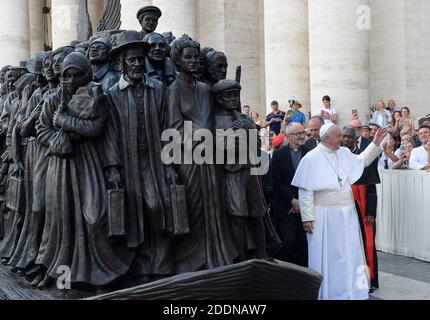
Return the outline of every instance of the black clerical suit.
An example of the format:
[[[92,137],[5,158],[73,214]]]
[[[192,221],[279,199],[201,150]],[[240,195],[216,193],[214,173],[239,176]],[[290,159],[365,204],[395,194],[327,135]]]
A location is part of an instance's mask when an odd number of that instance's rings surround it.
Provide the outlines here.
[[[357,186],[366,186],[366,210],[365,215],[375,217],[375,222],[373,225],[373,260],[374,276],[371,280],[371,286],[374,288],[379,288],[378,277],[378,263],[375,243],[376,227],[377,205],[377,194],[376,185],[381,183],[381,182],[378,170],[378,157],[370,166],[365,169],[362,177],[354,184]],[[356,205],[360,223],[362,238],[363,236],[363,243],[366,244],[365,222],[363,220],[358,202],[356,200]],[[361,154],[370,145],[372,141],[367,139],[362,138],[354,153]]]
[[[305,147],[309,149],[309,150],[313,150],[314,149],[318,146],[319,142],[314,138],[312,138],[308,139],[305,143]]]
[[[271,165],[271,176],[273,188],[272,217],[283,245],[276,258],[280,260],[306,267],[308,266],[308,251],[306,234],[304,230],[301,215],[290,213],[292,207],[291,203],[292,199],[299,199],[298,194],[298,188],[291,185],[293,179],[297,168],[294,167],[290,146],[287,146],[275,151],[273,157]],[[301,149],[300,161],[310,150],[304,146]]]

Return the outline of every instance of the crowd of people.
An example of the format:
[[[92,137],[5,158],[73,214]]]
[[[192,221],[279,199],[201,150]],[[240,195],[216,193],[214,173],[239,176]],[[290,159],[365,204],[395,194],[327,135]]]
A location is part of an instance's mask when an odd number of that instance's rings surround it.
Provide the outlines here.
[[[325,152],[327,144],[323,143],[323,134],[327,134],[327,127],[335,126],[338,121],[337,112],[331,105],[331,98],[324,95],[320,112],[306,120],[305,115],[299,110],[302,106],[299,101],[290,100],[290,110],[286,112],[281,110],[277,101],[271,102],[272,112],[268,114],[265,121],[261,121],[258,116],[248,105],[242,112],[258,123],[263,143],[263,149],[271,155],[270,171],[264,179],[267,199],[271,207],[271,216],[283,246],[276,258],[306,267],[313,267],[328,277],[334,278],[333,269],[326,260],[315,262],[311,256],[316,249],[309,247],[309,243],[315,243],[313,232],[304,213],[306,206],[301,200],[300,189],[294,181],[301,180],[299,176],[307,173],[296,173],[304,158],[312,158],[316,155],[311,151],[321,149],[320,155]],[[350,181],[351,189],[355,203],[356,218],[359,223],[369,281],[369,292],[379,289],[378,272],[378,261],[375,240],[376,233],[377,199],[376,185],[381,183],[378,170],[391,169],[430,170],[430,114],[418,120],[419,129],[415,129],[415,123],[407,106],[397,110],[395,100],[389,100],[387,108],[383,100],[378,100],[376,110],[371,114],[367,115],[368,123],[364,125],[359,119],[357,110],[353,110],[353,115],[348,124],[339,131],[340,150],[345,150],[358,157],[366,153],[381,131],[385,134],[384,139],[380,141],[380,153],[368,163],[361,175]],[[321,291],[321,296],[329,299],[336,298],[348,299],[355,295],[349,290],[333,292],[326,288],[326,292]],[[333,163],[328,163],[320,170],[337,172],[337,168],[331,167],[339,159],[335,159]],[[318,179],[319,173],[318,166],[315,162],[310,170],[314,175],[312,179]],[[339,249],[338,256],[346,255],[347,253]],[[314,222],[315,216],[309,220]]]
[[[383,142],[384,153],[379,158],[378,166],[383,169],[399,169],[430,170],[430,149],[429,145],[430,113],[417,121],[418,127],[411,115],[410,107],[403,107],[398,109],[395,101],[390,99],[387,104],[382,100],[377,100],[376,109],[365,117],[369,120],[364,124],[359,119],[357,111],[353,110],[353,115],[347,125],[356,129],[355,135],[358,142],[362,139],[372,139],[379,128],[386,128],[388,135],[387,139]],[[322,106],[319,113],[306,119],[306,115],[300,111],[302,105],[299,101],[289,100],[290,107],[288,112],[281,110],[278,101],[271,102],[272,112],[267,115],[265,120],[261,120],[259,114],[252,110],[250,106],[244,106],[243,111],[259,128],[263,149],[271,154],[277,149],[288,144],[288,139],[285,133],[286,126],[292,123],[299,123],[305,126],[305,143],[309,146],[316,147],[319,140],[319,128],[326,123],[337,123],[337,110],[331,106],[331,99],[328,95],[322,98]]]

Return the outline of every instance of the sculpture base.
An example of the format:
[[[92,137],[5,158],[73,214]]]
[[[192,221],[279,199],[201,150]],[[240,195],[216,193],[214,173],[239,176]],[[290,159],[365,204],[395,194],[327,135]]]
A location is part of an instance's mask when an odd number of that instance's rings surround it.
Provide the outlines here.
[[[204,271],[185,274],[144,285],[90,298],[87,300],[255,300],[317,300],[322,278],[318,273],[312,270],[276,260],[269,261],[265,260],[252,260],[230,266]]]
[[[252,260],[246,262],[210,270],[185,274],[176,276],[144,285],[97,296],[93,293],[74,290],[60,291],[54,287],[48,290],[42,291],[30,288],[25,280],[16,274],[11,273],[9,268],[0,265],[0,300],[74,300],[78,299],[97,300],[317,300],[322,276],[312,270],[279,261]]]
[[[40,290],[36,288],[31,288],[25,278],[21,277],[18,274],[10,272],[11,268],[6,266],[0,265],[0,301],[3,300],[74,300],[94,296],[94,293],[74,290],[65,291],[61,291],[54,287],[44,290]]]

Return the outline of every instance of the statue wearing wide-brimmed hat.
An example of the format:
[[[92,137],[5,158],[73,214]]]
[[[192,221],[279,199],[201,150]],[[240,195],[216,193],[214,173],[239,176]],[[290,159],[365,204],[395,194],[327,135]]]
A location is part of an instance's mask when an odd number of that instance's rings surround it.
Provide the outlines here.
[[[128,222],[120,235],[125,236],[129,248],[137,252],[136,262],[133,267],[133,272],[138,276],[152,276],[161,277],[168,276],[174,273],[169,224],[169,188],[166,182],[170,176],[174,179],[174,172],[164,165],[161,158],[161,142],[160,133],[163,129],[164,111],[164,85],[158,81],[145,74],[145,57],[150,47],[148,43],[142,41],[141,33],[135,31],[125,31],[117,37],[110,55],[119,56],[122,69],[122,74],[117,84],[110,89],[108,94],[112,107],[114,125],[108,127],[112,132],[112,137],[118,141],[118,150],[122,157],[121,163],[112,162],[107,176],[110,184],[115,184],[114,178],[120,176],[119,169],[122,165],[122,175],[124,179],[124,196],[125,208],[123,220]]]

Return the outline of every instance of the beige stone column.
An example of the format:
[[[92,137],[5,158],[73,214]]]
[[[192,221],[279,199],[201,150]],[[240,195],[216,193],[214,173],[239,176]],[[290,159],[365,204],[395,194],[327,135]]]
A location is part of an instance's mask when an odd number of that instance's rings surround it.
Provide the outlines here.
[[[225,25],[224,14],[225,10],[224,5],[224,0],[215,1],[211,0],[199,0],[197,4],[197,8],[198,34],[197,38],[200,42],[202,47],[211,47],[215,48],[220,51],[225,51],[225,41],[224,43],[225,35],[224,31],[225,29]]]
[[[1,45],[0,56],[0,65],[2,66],[8,64],[16,64],[20,61],[30,58],[30,42],[29,19],[29,9],[28,0],[2,0],[0,3],[0,11],[2,14],[0,33],[0,41]]]
[[[265,107],[261,105],[261,87],[264,77],[264,73],[261,69],[261,46],[265,45],[260,42],[261,37],[260,24],[262,18],[260,0],[221,0],[217,1],[209,0],[200,0],[198,4],[198,39],[203,47],[212,47],[220,51],[224,51],[228,58],[229,62],[228,75],[228,79],[234,79],[237,66],[242,65],[242,104],[247,104],[260,113],[265,114]]]
[[[266,86],[267,110],[271,111],[270,103],[274,100],[279,101],[282,109],[287,110],[289,106],[287,101],[292,99],[301,101],[304,107],[302,111],[308,116],[310,109],[310,91],[309,64],[308,3],[304,0],[265,0],[265,44]]]
[[[399,107],[406,102],[406,91],[405,85],[406,81],[405,64],[405,50],[406,40],[404,35],[405,27],[405,13],[404,11],[405,5],[404,1],[380,0],[369,0],[372,14],[372,24],[369,37],[370,47],[370,82],[371,104],[375,104],[378,99],[382,99],[386,102],[391,99],[395,99]]]
[[[139,9],[144,6],[152,5],[152,0],[122,0],[121,3],[122,7],[121,12],[121,18],[122,22],[121,29],[126,30],[140,30],[142,29],[137,19],[136,15]]]
[[[71,41],[76,40],[77,36],[77,29],[79,6],[79,0],[52,0],[52,18],[53,48],[56,49],[56,48],[70,44]]]
[[[44,24],[43,20],[44,16],[42,11],[44,6],[44,0],[32,0],[28,1],[29,5],[30,37],[30,43],[31,55],[34,55],[36,52],[44,50],[45,38]]]
[[[333,105],[337,110],[340,125],[348,123],[352,115],[352,109],[358,109],[361,119],[365,121],[366,115],[369,111],[370,103],[369,78],[369,47],[370,11],[368,7],[368,0],[350,0],[346,1],[330,0],[309,0],[309,29],[311,100],[312,110],[314,114],[318,113],[322,105],[322,96],[329,95],[332,99]],[[290,46],[293,51],[294,46]]]
[[[161,33],[164,32],[172,31],[175,36],[178,37],[185,33],[192,37],[194,39],[197,35],[197,0],[153,0],[153,5],[159,7],[163,13],[158,26],[157,31]]]
[[[105,0],[88,0],[88,9],[93,29],[93,32],[96,32],[96,30],[102,16],[105,3]]]

